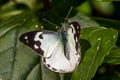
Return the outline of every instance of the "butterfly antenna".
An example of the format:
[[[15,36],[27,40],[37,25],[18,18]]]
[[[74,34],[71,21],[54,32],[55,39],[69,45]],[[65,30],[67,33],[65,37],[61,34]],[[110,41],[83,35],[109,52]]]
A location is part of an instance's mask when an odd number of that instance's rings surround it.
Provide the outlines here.
[[[66,23],[68,19],[71,12],[73,8],[72,5],[65,19],[64,23],[65,25],[65,21]]]
[[[44,18],[43,17],[43,21],[47,22],[48,23],[57,27],[58,27],[58,25],[53,23],[50,21]]]

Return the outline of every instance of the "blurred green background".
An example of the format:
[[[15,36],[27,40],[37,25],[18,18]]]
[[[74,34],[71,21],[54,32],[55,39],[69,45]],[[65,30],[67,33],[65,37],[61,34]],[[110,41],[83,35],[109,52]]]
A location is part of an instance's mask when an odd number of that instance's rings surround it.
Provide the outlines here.
[[[12,21],[15,23],[15,21],[19,20],[18,18],[21,18],[20,14],[29,14],[29,16],[23,15],[26,17],[25,20],[30,17],[32,21],[27,23],[31,23],[32,24],[26,25],[29,26],[33,25],[31,22],[36,20],[37,19],[39,27],[40,26],[44,26],[44,29],[48,30],[52,30],[57,31],[55,27],[55,26],[44,21],[43,22],[43,18],[44,18],[53,23],[59,25],[57,26],[61,26],[61,23],[64,22],[65,18],[69,11],[71,6],[73,7],[73,9],[69,17],[70,18],[74,16],[79,13],[79,12],[92,19],[98,23],[102,26],[109,28],[112,28],[118,31],[118,38],[115,47],[120,47],[120,1],[118,0],[0,0],[0,21],[1,27],[5,21],[6,25],[10,20],[8,19],[17,18]],[[120,80],[120,56],[117,56],[119,62],[113,65],[112,63],[108,64],[109,63],[104,63],[100,66],[92,80]],[[118,52],[115,48],[116,53],[117,53],[120,55],[120,49],[118,49]],[[69,79],[66,75],[65,80],[69,80],[70,78]],[[35,19],[32,18],[35,16]],[[10,25],[13,23],[11,22],[12,23],[8,25]],[[87,21],[86,23],[88,23]],[[1,33],[0,35],[2,35]],[[69,75],[71,75],[70,73]],[[36,78],[35,80],[37,80]],[[114,52],[113,53],[114,55]],[[109,59],[109,56],[108,57]],[[107,58],[106,59],[107,61]],[[39,60],[38,61],[39,63]]]

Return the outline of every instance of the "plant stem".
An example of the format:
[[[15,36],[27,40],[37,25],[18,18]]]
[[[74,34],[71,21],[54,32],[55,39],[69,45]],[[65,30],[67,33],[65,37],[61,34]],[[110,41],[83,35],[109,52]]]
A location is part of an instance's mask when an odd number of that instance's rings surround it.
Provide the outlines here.
[[[63,73],[59,73],[60,77],[60,80],[64,80],[64,74]]]

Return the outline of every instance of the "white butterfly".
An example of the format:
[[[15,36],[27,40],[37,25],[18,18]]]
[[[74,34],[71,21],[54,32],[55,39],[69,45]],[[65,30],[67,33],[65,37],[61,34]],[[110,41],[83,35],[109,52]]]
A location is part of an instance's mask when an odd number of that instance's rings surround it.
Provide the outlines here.
[[[73,23],[69,23],[67,28],[66,29],[64,28],[61,29],[60,32],[44,31],[35,31],[24,33],[25,34],[21,35],[20,40],[22,42],[31,48],[35,51],[38,52],[36,53],[42,57],[43,64],[44,63],[50,70],[61,73],[73,72],[74,70],[78,65],[80,61],[80,47],[79,43],[80,29],[80,25],[76,22],[71,22]]]

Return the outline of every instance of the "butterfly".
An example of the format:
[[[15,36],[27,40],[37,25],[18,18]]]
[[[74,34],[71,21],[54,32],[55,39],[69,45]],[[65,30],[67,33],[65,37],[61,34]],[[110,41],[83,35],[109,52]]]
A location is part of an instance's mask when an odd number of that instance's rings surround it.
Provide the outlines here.
[[[78,65],[80,61],[81,58],[80,53],[81,53],[80,50],[79,38],[80,34],[80,26],[78,22],[70,22],[72,23],[67,23],[66,27],[62,27],[59,32],[47,31],[33,31],[25,33],[20,36],[20,41],[29,47],[33,49],[36,53],[42,57],[42,61],[45,65],[46,67],[55,72],[64,73],[73,72]]]

